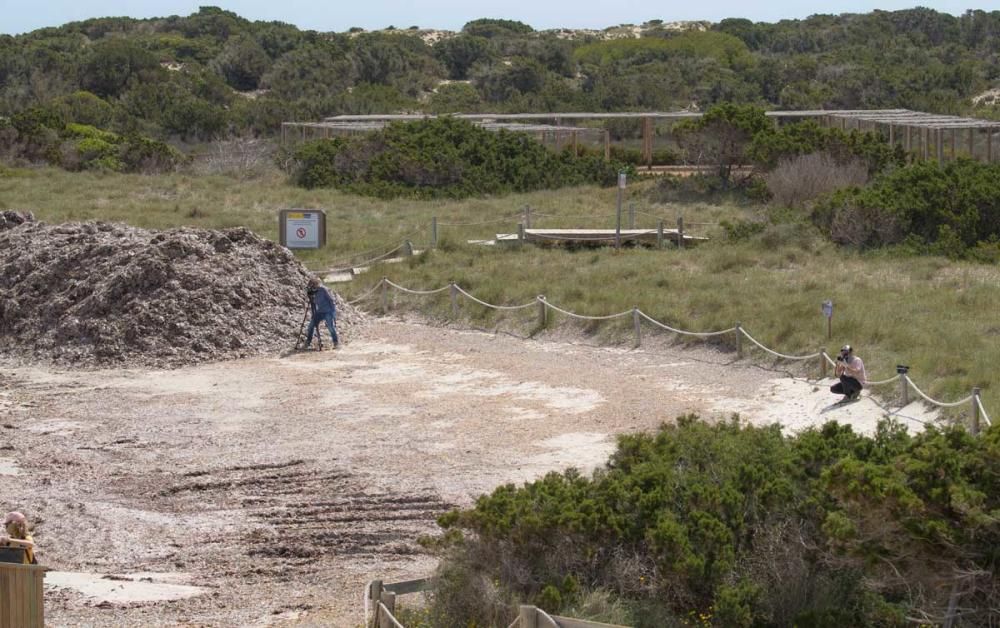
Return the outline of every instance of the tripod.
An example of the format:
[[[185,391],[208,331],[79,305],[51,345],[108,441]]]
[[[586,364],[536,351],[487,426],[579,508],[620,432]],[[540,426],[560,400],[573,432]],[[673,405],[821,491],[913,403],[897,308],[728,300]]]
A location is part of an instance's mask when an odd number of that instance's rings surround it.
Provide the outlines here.
[[[310,320],[312,312],[312,303],[307,303],[303,319],[297,339],[295,349],[298,350],[301,344],[302,351],[310,348],[305,343],[306,322]],[[323,351],[322,335],[318,325],[316,326],[316,336],[318,344],[318,350]]]

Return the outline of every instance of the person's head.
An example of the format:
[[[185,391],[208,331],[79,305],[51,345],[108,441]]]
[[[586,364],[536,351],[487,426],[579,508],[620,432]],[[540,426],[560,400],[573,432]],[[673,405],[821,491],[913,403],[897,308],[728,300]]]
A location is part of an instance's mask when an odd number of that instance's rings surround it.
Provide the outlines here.
[[[845,360],[850,358],[853,353],[853,349],[851,345],[846,344],[840,349],[840,354]]]
[[[309,289],[318,289],[321,284],[320,278],[314,276],[309,278],[308,285]]]
[[[27,519],[22,513],[14,511],[7,514],[4,520],[4,526],[9,537],[20,539],[24,539],[27,535]]]

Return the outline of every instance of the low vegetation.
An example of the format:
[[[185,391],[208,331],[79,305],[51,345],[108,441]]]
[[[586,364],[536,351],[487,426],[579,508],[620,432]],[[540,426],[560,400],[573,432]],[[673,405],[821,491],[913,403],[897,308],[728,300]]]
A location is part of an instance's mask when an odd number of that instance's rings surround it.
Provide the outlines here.
[[[1000,490],[994,470],[1000,450],[1000,427],[977,439],[961,429],[929,430],[913,437],[891,422],[883,422],[874,437],[863,437],[834,422],[795,436],[783,436],[779,427],[755,428],[733,422],[709,425],[689,415],[655,433],[622,436],[607,466],[588,478],[571,469],[518,487],[508,484],[477,500],[474,507],[442,516],[440,522],[447,532],[439,542],[445,557],[430,613],[436,625],[504,626],[515,613],[512,601],[531,602],[551,612],[589,610],[590,618],[639,626],[897,626],[923,624],[991,625],[998,620],[998,561]],[[596,594],[604,600],[597,610],[592,603]]]
[[[384,129],[362,137],[314,140],[297,147],[289,163],[293,180],[305,188],[330,187],[377,197],[452,198],[505,194],[586,184],[612,185],[625,165],[604,161],[603,156],[592,155],[574,156],[571,152],[553,153],[525,133],[491,132],[464,120],[446,117],[436,119],[393,124]]]

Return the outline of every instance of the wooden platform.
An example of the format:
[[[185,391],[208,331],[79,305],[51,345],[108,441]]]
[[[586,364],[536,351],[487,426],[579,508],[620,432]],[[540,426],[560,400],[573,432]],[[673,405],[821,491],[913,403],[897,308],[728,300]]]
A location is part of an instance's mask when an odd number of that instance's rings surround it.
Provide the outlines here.
[[[524,229],[524,242],[538,244],[580,244],[590,246],[614,246],[617,232],[613,229]],[[622,244],[636,243],[651,246],[657,246],[658,234],[657,229],[621,229],[620,234]],[[496,244],[516,244],[519,240],[519,233],[496,234]],[[677,243],[681,236],[677,229],[663,229],[663,241]],[[689,235],[685,233],[683,237],[684,246],[692,246],[708,240],[708,238]]]

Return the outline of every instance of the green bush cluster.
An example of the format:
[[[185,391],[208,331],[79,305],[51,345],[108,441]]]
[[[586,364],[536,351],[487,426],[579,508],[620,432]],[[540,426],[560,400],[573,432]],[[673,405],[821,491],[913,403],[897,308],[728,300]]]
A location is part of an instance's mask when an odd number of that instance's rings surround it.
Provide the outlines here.
[[[484,592],[505,602],[535,600],[555,612],[577,603],[586,590],[605,590],[632,607],[635,625],[683,625],[694,613],[707,626],[902,626],[911,616],[942,622],[960,606],[964,626],[996,623],[1000,586],[1000,429],[991,429],[979,439],[960,429],[933,429],[911,437],[897,424],[882,422],[873,438],[859,435],[846,426],[830,423],[794,436],[783,436],[778,426],[755,428],[732,422],[711,425],[688,415],[652,434],[622,435],[607,465],[588,479],[573,470],[551,474],[518,488],[510,484],[476,500],[475,507],[443,516],[445,556],[437,612],[442,623],[488,625],[489,618],[476,616],[476,605],[450,588],[473,579],[495,584]],[[496,602],[481,605],[495,616]]]
[[[596,155],[573,156],[571,152],[553,153],[525,134],[504,131],[492,132],[460,119],[445,117],[434,119],[393,125],[364,137],[321,140],[304,143],[294,151],[292,179],[304,188],[334,187],[377,197],[452,198],[502,194],[585,184],[612,185],[624,165],[606,162]]]
[[[191,15],[147,18],[94,18],[14,36],[0,35],[0,115],[10,116],[36,106],[58,106],[79,115],[71,120],[126,134],[130,129],[158,139],[209,141],[228,134],[275,135],[281,122],[348,113],[423,111],[602,111],[671,110],[696,104],[703,109],[727,101],[758,104],[777,109],[849,109],[901,107],[945,113],[969,113],[974,107],[983,115],[998,116],[997,107],[973,106],[970,98],[992,86],[997,73],[995,34],[1000,31],[1000,13],[975,10],[957,16],[925,9],[819,16],[770,24],[731,19],[677,30],[648,23],[642,37],[617,38],[614,26],[606,37],[567,38],[560,32],[536,31],[525,23],[501,19],[471,20],[460,32],[429,44],[414,29],[367,32],[356,28],[343,33],[321,33],[278,22],[252,21],[218,7],[204,6]],[[427,100],[444,79],[471,81],[461,92]],[[385,89],[354,94],[363,85],[376,85]],[[74,98],[83,90],[94,98]]]
[[[0,119],[0,149],[16,160],[60,166],[68,170],[105,170],[119,172],[159,173],[172,170],[187,159],[180,152],[163,142],[133,133],[121,135],[89,125],[64,121],[59,112],[48,108],[36,108],[19,113],[9,120]]]
[[[888,172],[865,187],[842,190],[817,206],[812,215],[815,222],[837,242],[862,248],[870,248],[888,245],[900,245],[913,251],[943,254],[954,258],[969,257],[995,261],[1000,240],[1000,164],[988,164],[962,159],[942,166],[934,162],[922,162]]]

